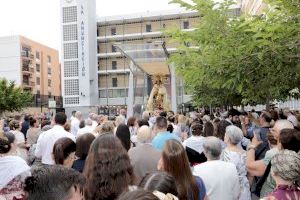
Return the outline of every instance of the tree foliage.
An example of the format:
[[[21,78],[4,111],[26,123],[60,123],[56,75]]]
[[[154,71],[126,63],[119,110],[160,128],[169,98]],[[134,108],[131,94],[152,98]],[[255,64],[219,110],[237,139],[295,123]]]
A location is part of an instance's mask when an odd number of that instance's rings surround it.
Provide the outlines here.
[[[211,0],[193,0],[193,5],[180,0],[173,0],[172,3],[178,3],[182,6],[197,11],[201,17],[195,31],[189,32],[184,32],[179,30],[173,31],[166,31],[166,33],[171,39],[180,43],[177,53],[171,56],[170,61],[175,63],[177,67],[177,73],[183,76],[186,88],[193,94],[194,100],[196,105],[232,105],[265,103],[274,100],[284,100],[290,96],[290,91],[295,88],[300,86],[300,53],[299,5],[295,9],[295,1],[281,0],[269,2],[271,8],[264,15],[258,16],[235,15],[231,0],[216,4]],[[196,48],[187,47],[187,42]]]
[[[15,82],[10,82],[5,79],[1,79],[0,82],[0,114],[6,111],[10,111],[10,112],[14,111],[18,111],[25,107],[29,106],[32,100],[32,96],[29,92],[24,92],[22,88],[16,86]]]

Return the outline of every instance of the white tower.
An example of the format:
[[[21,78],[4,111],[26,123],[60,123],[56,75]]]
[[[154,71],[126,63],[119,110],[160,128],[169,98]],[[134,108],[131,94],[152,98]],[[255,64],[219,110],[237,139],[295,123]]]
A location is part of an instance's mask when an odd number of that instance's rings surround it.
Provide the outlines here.
[[[84,112],[89,112],[90,108],[96,105],[98,96],[97,85],[97,57],[96,12],[96,0],[61,0],[61,16],[62,64],[61,63],[62,87],[63,103],[67,113],[68,113],[72,110],[80,110]]]

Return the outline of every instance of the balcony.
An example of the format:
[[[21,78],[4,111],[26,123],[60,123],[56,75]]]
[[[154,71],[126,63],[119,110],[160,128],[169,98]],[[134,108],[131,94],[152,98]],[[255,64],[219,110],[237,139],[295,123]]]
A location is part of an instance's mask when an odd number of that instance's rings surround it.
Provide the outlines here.
[[[28,68],[30,67],[23,66],[22,68],[22,72],[25,74],[31,74],[32,73],[30,69]]]
[[[118,41],[134,39],[143,38],[161,37],[163,36],[163,32],[161,31],[157,31],[153,32],[140,32],[128,34],[113,35],[103,36],[98,36],[97,39],[99,42],[103,42]],[[194,28],[189,28],[191,29],[182,29],[183,32],[189,32],[197,30]]]
[[[124,69],[126,70],[122,69],[111,70],[113,69],[109,70],[98,70],[98,74],[102,74],[100,75],[105,74],[103,75],[110,74],[128,74],[130,73],[130,69]]]
[[[31,88],[35,86],[35,83],[33,81],[29,81],[29,79],[24,79],[26,80],[23,80],[22,84],[23,88]]]
[[[21,53],[21,57],[27,59],[34,59],[34,56],[31,51],[27,50],[22,50]]]

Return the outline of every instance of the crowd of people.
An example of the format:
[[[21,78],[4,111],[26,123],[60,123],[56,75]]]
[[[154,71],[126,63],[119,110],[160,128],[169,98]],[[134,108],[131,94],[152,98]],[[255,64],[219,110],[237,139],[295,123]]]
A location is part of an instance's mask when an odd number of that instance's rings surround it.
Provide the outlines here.
[[[285,108],[281,113],[274,109],[269,111],[255,112],[241,112],[233,108],[224,112],[216,111],[212,113],[205,111],[188,113],[184,115],[170,111],[166,112],[158,110],[152,113],[145,111],[140,118],[126,116],[126,111],[122,109],[116,118],[90,113],[86,119],[80,111],[74,111],[69,119],[64,113],[56,113],[53,118],[49,117],[38,118],[27,114],[14,116],[9,119],[4,117],[0,121],[0,200],[79,200],[83,199],[88,200],[247,200],[254,199],[277,200],[295,200],[300,199],[300,114]]]

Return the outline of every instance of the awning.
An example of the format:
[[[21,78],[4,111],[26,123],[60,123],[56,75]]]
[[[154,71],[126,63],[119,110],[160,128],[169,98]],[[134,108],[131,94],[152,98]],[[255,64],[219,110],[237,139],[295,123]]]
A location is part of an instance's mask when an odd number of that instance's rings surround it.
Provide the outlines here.
[[[160,42],[155,42],[143,44],[115,44],[114,46],[118,48],[121,53],[126,57],[130,59],[134,64],[137,67],[142,71],[149,75],[161,74],[162,75],[170,75],[170,70],[167,61],[168,54],[164,42],[158,41]],[[132,72],[135,69],[131,69]]]

